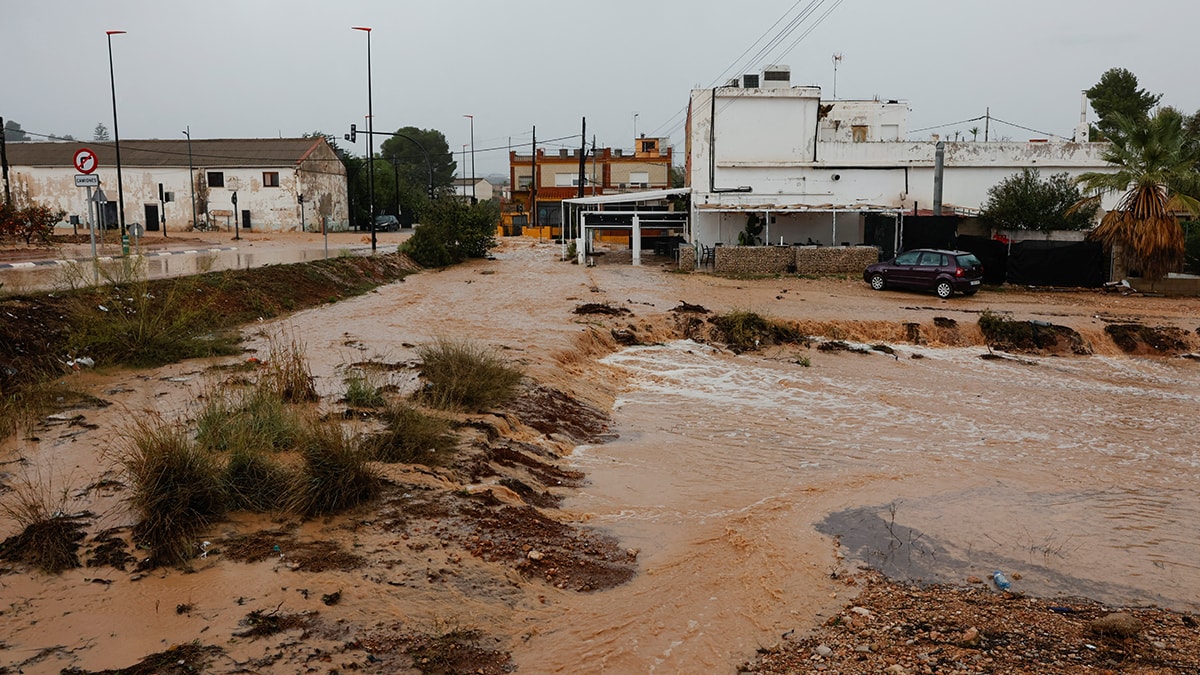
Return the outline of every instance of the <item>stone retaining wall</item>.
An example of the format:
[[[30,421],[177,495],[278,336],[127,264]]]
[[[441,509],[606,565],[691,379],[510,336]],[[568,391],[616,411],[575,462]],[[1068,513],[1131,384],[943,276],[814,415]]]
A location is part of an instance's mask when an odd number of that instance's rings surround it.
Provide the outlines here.
[[[794,254],[791,247],[741,247],[722,246],[715,249],[713,270],[717,274],[773,274],[786,272],[794,263]]]
[[[720,274],[741,274],[754,275],[787,273],[808,274],[859,273],[867,266],[879,261],[878,249],[869,246],[847,247],[815,247],[775,246],[745,247],[716,247],[713,271]],[[681,269],[683,263],[681,246]]]
[[[796,273],[803,274],[861,273],[864,268],[879,261],[879,250],[871,246],[857,246],[853,247],[794,247],[796,255]]]
[[[696,255],[696,249],[693,245],[685,244],[678,245],[678,270],[688,272],[695,271],[697,258]]]

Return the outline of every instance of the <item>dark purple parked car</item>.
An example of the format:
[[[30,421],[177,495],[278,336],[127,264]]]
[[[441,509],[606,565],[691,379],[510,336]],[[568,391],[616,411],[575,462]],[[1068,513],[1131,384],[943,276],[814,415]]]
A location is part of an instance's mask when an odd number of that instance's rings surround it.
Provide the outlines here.
[[[905,288],[935,292],[941,298],[948,298],[956,291],[968,295],[976,293],[982,283],[983,265],[975,255],[970,252],[927,249],[917,249],[904,252],[889,261],[874,264],[864,269],[863,278],[875,291],[891,287]]]

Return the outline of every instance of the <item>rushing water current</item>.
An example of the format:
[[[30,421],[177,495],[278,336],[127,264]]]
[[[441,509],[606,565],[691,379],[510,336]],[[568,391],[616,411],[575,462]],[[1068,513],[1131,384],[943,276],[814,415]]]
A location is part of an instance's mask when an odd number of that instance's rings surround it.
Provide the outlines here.
[[[981,360],[979,348],[924,350],[919,358],[844,353],[814,356],[812,364],[729,355],[692,342],[623,350],[605,360],[632,377],[614,412],[620,441],[578,449],[575,459],[593,483],[568,505],[605,526],[640,553],[646,573],[608,597],[570,633],[588,645],[584,658],[620,670],[621,666],[730,667],[721,655],[745,654],[738,621],[770,643],[770,629],[787,629],[787,610],[805,605],[806,574],[837,564],[810,540],[814,528],[840,542],[848,556],[909,580],[957,583],[1001,569],[1018,575],[1019,590],[1045,596],[1084,595],[1115,604],[1159,604],[1192,611],[1200,609],[1200,542],[1194,532],[1200,517],[1197,405],[1200,401],[1200,370],[1194,362],[1097,357]],[[648,595],[658,596],[661,607],[645,602]]]

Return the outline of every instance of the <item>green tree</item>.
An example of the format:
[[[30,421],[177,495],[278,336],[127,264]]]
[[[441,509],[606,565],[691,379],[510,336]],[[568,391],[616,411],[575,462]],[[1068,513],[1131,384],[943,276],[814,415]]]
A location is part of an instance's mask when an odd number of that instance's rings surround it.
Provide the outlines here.
[[[1156,95],[1139,88],[1138,78],[1131,72],[1123,68],[1111,68],[1103,74],[1098,82],[1086,91],[1092,107],[1098,117],[1097,123],[1092,127],[1091,140],[1109,139],[1117,129],[1113,119],[1114,115],[1121,115],[1132,121],[1137,122],[1148,118],[1151,109],[1155,107],[1161,98],[1161,94]]]
[[[1116,208],[1105,215],[1090,237],[1110,246],[1120,245],[1127,266],[1154,281],[1179,269],[1184,257],[1185,241],[1176,214],[1185,211],[1200,218],[1200,175],[1196,169],[1200,156],[1198,145],[1186,136],[1183,115],[1166,107],[1147,119],[1131,119],[1119,113],[1112,114],[1113,131],[1103,158],[1117,169],[1114,173],[1087,172],[1077,179],[1089,197],[1080,204],[1095,203],[1105,194],[1124,193]]]
[[[988,197],[980,212],[980,220],[994,229],[1027,230],[1082,230],[1090,226],[1098,208],[1098,204],[1075,205],[1084,197],[1076,184],[1067,173],[1056,174],[1043,181],[1037,169],[1025,168],[1021,172],[1008,177],[988,190]]]
[[[670,188],[681,188],[686,186],[686,171],[684,166],[673,165],[669,167],[670,179]]]
[[[388,163],[394,163],[399,169],[401,179],[427,190],[430,184],[435,193],[442,188],[452,186],[457,166],[443,133],[434,129],[421,130],[409,125],[396,130],[395,135],[388,138],[380,145],[379,156]],[[432,170],[432,180],[430,180],[430,170]]]
[[[22,130],[21,124],[11,120],[7,120],[4,125],[3,133],[6,142],[24,142],[30,140],[28,134]]]
[[[110,136],[106,126],[101,122],[96,125],[93,134],[93,140],[103,142],[110,140]]]

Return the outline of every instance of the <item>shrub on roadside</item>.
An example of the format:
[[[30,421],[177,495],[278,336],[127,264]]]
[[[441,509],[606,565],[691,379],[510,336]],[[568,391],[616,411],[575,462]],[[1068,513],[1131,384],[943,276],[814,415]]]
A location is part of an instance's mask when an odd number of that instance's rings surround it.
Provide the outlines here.
[[[418,397],[432,407],[478,412],[503,403],[514,395],[522,378],[522,372],[499,357],[495,351],[468,341],[461,341],[439,338],[434,343],[417,348],[417,352],[421,362],[421,373],[428,384]]]
[[[422,217],[422,223],[400,249],[418,263],[426,267],[442,267],[461,262],[469,258],[485,257],[490,249],[496,247],[495,232],[499,219],[499,207],[489,201],[470,204],[463,200],[448,197],[431,202]]]

